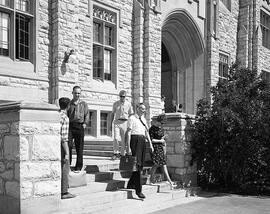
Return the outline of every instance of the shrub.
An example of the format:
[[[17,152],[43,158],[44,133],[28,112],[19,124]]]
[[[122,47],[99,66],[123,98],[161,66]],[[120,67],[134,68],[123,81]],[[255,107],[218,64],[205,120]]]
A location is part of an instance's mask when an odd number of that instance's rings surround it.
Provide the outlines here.
[[[235,66],[230,69],[227,80],[219,81],[218,84],[211,89],[212,97],[212,106],[204,99],[200,100],[197,106],[197,119],[193,127],[192,141],[193,161],[197,161],[198,171],[198,183],[203,187],[216,187],[240,191],[245,191],[249,193],[257,193],[269,190],[270,184],[270,86],[268,81],[262,79],[256,70],[242,69]]]

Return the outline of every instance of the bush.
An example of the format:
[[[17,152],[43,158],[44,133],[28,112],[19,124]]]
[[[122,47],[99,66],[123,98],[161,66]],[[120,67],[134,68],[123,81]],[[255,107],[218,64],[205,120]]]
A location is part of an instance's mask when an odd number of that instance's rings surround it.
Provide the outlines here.
[[[217,85],[211,89],[212,97],[212,106],[205,100],[200,100],[197,106],[197,119],[192,128],[193,130],[192,140],[193,160],[197,162],[198,170],[198,182],[201,187],[215,187],[231,190],[235,190],[250,193],[256,193],[269,191],[270,183],[270,85],[255,70],[239,69],[236,65],[229,70],[228,80],[219,81]]]

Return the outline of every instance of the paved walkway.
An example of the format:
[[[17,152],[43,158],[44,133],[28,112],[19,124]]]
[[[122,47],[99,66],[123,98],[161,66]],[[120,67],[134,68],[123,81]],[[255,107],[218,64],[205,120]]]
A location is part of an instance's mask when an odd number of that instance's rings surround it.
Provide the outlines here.
[[[153,212],[153,214],[270,214],[270,197],[264,197],[244,196],[225,194],[216,194],[218,195],[206,196],[200,196],[201,200],[197,200],[189,203],[178,205],[173,206],[173,207]]]

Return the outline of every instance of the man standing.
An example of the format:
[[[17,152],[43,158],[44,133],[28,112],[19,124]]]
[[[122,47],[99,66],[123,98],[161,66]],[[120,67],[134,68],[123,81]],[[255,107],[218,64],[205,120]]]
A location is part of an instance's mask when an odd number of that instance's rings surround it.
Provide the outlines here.
[[[122,156],[125,155],[126,150],[125,139],[125,135],[127,127],[127,123],[129,116],[133,114],[132,106],[131,105],[126,99],[126,91],[122,89],[119,93],[119,95],[120,99],[113,104],[113,107],[111,121],[111,125],[115,128],[113,128],[114,133],[113,152],[114,153],[112,157],[113,160],[120,158],[120,153]],[[119,143],[121,147],[121,154],[119,151]]]
[[[72,157],[72,152],[73,140],[74,138],[75,147],[77,156],[75,168],[75,171],[80,170],[82,169],[83,163],[83,159],[84,137],[84,130],[88,123],[89,119],[89,113],[87,103],[81,100],[80,98],[81,92],[81,88],[78,86],[74,86],[73,88],[72,95],[73,93],[73,98],[70,103],[67,113],[70,122],[69,125],[69,143],[70,159],[70,163],[71,165]]]
[[[68,139],[69,123],[69,119],[66,114],[66,110],[69,104],[70,100],[69,98],[63,97],[59,99],[59,104],[60,108],[59,113],[61,118],[60,119],[60,126],[61,146],[61,175],[62,173],[61,180],[61,198],[64,199],[71,198],[75,197],[75,196],[69,193],[68,190],[68,174],[70,169],[69,160],[69,154]]]
[[[139,198],[145,198],[145,196],[142,192],[142,183],[141,172],[143,168],[144,161],[146,149],[146,138],[150,144],[150,151],[153,152],[153,146],[149,136],[148,129],[145,118],[144,119],[143,115],[145,112],[146,108],[144,104],[140,103],[139,105],[138,103],[136,110],[137,110],[137,114],[131,116],[128,121],[127,130],[127,139],[126,137],[128,148],[128,154],[131,151],[132,156],[135,156],[137,160],[137,171],[132,172],[132,174],[129,180],[127,187],[129,189],[135,188],[136,193]]]

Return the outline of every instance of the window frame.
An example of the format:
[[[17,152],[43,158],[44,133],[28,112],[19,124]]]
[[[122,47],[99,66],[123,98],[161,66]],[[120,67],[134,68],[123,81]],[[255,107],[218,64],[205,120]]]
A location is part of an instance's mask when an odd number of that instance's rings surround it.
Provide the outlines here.
[[[9,51],[9,52],[8,56],[1,55],[0,57],[5,57],[9,58],[14,61],[21,62],[29,62],[33,64],[34,64],[36,60],[36,56],[33,54],[36,52],[34,48],[36,47],[36,40],[33,38],[36,38],[35,25],[36,27],[36,1],[31,0],[33,1],[26,0],[29,4],[29,11],[23,11],[16,8],[17,6],[17,1],[13,0],[9,6],[0,4],[0,13],[4,13],[9,15],[9,32],[8,39],[9,47],[8,45]],[[28,29],[29,37],[28,41],[29,46],[29,50],[28,52],[29,58],[24,60],[16,58],[17,52],[16,53],[17,45],[17,41],[16,30],[17,32],[16,23],[16,19],[17,15],[20,15],[30,20],[29,25],[29,31]]]
[[[99,129],[100,137],[105,137],[103,136],[110,137],[111,137],[110,129],[108,128],[110,128],[111,116],[111,112],[109,111],[101,110],[100,113],[100,120]],[[102,128],[103,130],[102,124],[103,120],[102,119],[102,114],[107,114],[107,120],[106,118],[107,128],[106,126],[107,133],[105,134],[102,133]]]
[[[92,78],[97,81],[104,82],[102,83],[108,82],[112,82],[115,86],[117,88],[118,75],[117,71],[118,63],[118,47],[119,29],[122,25],[121,24],[120,13],[121,13],[120,9],[106,4],[98,1],[89,1],[89,14],[91,18],[92,26],[92,39],[92,43],[91,47],[92,51]],[[101,52],[102,60],[102,64],[101,73],[100,77],[95,77],[94,67],[95,65],[94,60],[96,60],[94,57],[94,47],[101,47],[102,49],[102,54]],[[94,8],[98,8],[109,13],[114,14],[115,18],[115,22],[114,23],[106,22],[102,19],[97,18],[99,17],[94,17]],[[110,78],[106,78],[105,75],[105,50],[107,50],[111,51],[111,57],[110,64],[111,69]],[[113,42],[113,45],[106,45],[105,42],[105,29],[106,25],[113,28],[113,34],[114,38],[112,42]],[[98,42],[94,41],[94,23],[100,23],[102,26],[102,42]]]
[[[86,127],[85,132],[85,134],[86,136],[95,137],[97,136],[97,111],[95,110],[89,109],[89,122]]]
[[[230,64],[230,55],[224,52],[220,51],[219,54],[219,61],[218,74],[219,80],[226,80],[228,77],[229,68]],[[221,60],[223,58],[221,57],[226,58],[227,62],[227,63]],[[224,74],[224,66],[226,66],[227,64],[227,67],[225,67],[227,70],[226,72],[225,70],[225,76]],[[220,69],[222,65],[223,70],[222,68],[222,72]]]
[[[270,13],[264,9],[262,8],[261,7],[260,14],[260,24],[262,36],[262,46],[268,49],[270,49]],[[269,23],[262,23],[262,15],[264,14],[268,20],[266,21]]]

